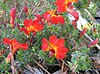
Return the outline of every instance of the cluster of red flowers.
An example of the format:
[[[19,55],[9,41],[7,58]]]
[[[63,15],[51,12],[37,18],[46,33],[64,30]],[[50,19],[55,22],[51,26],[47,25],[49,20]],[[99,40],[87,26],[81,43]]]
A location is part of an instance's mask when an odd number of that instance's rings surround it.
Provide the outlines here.
[[[66,56],[66,52],[67,54],[68,50],[64,45],[64,39],[60,38],[62,39],[58,39],[55,35],[51,35],[49,39],[49,41],[45,38],[42,39],[42,50],[46,52],[46,51],[50,51],[50,52],[53,56],[54,54],[56,58],[60,60],[65,58]]]
[[[22,29],[20,30],[25,32],[25,34],[29,35],[31,32],[34,33],[42,30],[43,28],[43,23],[38,19],[33,19],[35,20],[29,19],[31,20],[25,19],[24,22],[24,27],[20,28]]]
[[[33,20],[31,18],[30,20],[26,19],[25,19],[23,23],[24,23],[24,27],[21,28],[20,26],[20,30],[23,31],[24,31],[25,34],[28,35],[31,33],[33,33],[33,34],[39,31],[43,30],[43,26],[44,22],[46,22],[47,21],[49,25],[54,24],[64,24],[65,21],[63,16],[57,13],[60,12],[65,12],[65,11],[69,12],[72,16],[76,18],[77,19],[73,20],[72,24],[75,24],[78,18],[78,16],[77,12],[73,10],[74,6],[73,7],[72,2],[78,2],[78,0],[56,0],[55,4],[57,5],[57,11],[55,10],[49,10],[46,12],[41,16],[37,14],[36,16],[37,18]],[[46,38],[43,38],[42,41],[42,47],[43,51],[48,51],[49,49],[51,54],[52,52],[53,56],[55,53],[55,57],[58,59],[64,59],[66,56],[66,52],[67,54],[68,50],[64,45],[64,39],[58,39],[55,35],[51,35],[49,39],[49,40],[48,42]],[[4,43],[9,44],[12,46],[13,55],[17,50],[19,48],[27,48],[27,45],[22,46],[24,45],[19,43],[15,40],[16,39],[11,40],[7,38],[4,38]],[[14,20],[16,15],[15,11],[16,13],[16,9],[14,8],[12,8],[10,12],[11,19],[10,22],[13,26],[14,28]],[[28,9],[28,8],[29,7],[25,6],[23,7],[26,14],[29,14]],[[43,17],[44,21],[43,23],[42,19]]]
[[[50,23],[56,24],[61,23],[59,24],[64,24],[64,17],[61,15],[57,14],[56,10],[50,10],[46,12],[43,14],[43,16],[44,20]]]
[[[46,12],[41,16],[38,14],[35,15],[37,18],[33,20],[31,18],[30,20],[26,19],[25,19],[23,23],[24,25],[24,27],[20,27],[21,32],[22,31],[24,31],[25,34],[28,35],[31,33],[33,33],[33,34],[39,31],[43,30],[44,24],[44,22],[46,22],[50,25],[53,24],[57,25],[55,24],[64,24],[65,21],[63,16],[57,13],[62,12],[67,12],[73,16],[76,19],[72,20],[72,24],[76,29],[76,22],[78,21],[79,17],[78,12],[74,10],[73,2],[78,2],[78,0],[56,0],[55,5],[57,6],[57,10],[49,10]],[[42,49],[44,52],[49,51],[50,51],[50,56],[52,57],[54,54],[55,56],[58,60],[64,59],[65,58],[68,51],[68,47],[67,49],[64,45],[65,42],[63,38],[59,39],[54,35],[52,35],[48,38],[50,39],[48,40],[45,38],[42,39]],[[28,47],[28,44],[22,43],[24,44],[21,44],[15,39],[10,40],[9,38],[4,38],[4,42],[2,43],[7,44],[9,44],[11,46],[12,54],[14,55],[16,51],[20,48],[24,49],[25,51]],[[11,23],[13,28],[14,26],[14,22],[16,15],[16,8],[12,8],[10,11],[10,15],[11,19],[10,20],[10,25]],[[94,40],[94,41],[90,43],[89,47],[90,47],[98,43],[98,39]],[[29,15],[28,8],[27,6],[24,6],[23,9],[27,15],[28,13]],[[86,33],[87,29],[82,29],[84,30],[80,33],[80,37],[81,36],[85,35],[83,34]],[[9,58],[10,61],[11,58],[11,54],[9,54],[7,58]]]

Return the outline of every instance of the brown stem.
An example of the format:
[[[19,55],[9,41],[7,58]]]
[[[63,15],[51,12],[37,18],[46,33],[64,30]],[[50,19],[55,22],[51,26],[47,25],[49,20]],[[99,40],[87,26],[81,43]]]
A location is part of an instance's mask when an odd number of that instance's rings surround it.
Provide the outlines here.
[[[46,74],[50,74],[45,68],[34,59],[33,59],[36,64],[40,67],[46,72],[48,73]]]
[[[14,0],[14,7],[17,8],[17,2],[18,1]]]
[[[33,10],[31,14],[33,14],[37,9],[37,7],[39,7],[43,1],[41,0],[39,0],[41,1],[37,4],[35,9]]]
[[[18,17],[20,19],[23,9],[21,9],[21,10]]]
[[[89,39],[92,43],[93,39],[91,38],[85,33],[84,35],[85,35],[87,39]],[[100,50],[100,46],[98,44],[94,45]]]
[[[86,9],[84,9],[88,14],[89,15],[91,20],[96,21],[89,11]]]
[[[61,60],[69,69],[70,67],[64,60]]]
[[[64,67],[64,61],[62,61],[62,66],[61,69],[63,73]]]
[[[15,74],[15,69],[14,64],[14,60],[12,52],[12,48],[10,44],[10,48],[11,60],[11,64],[12,74]]]
[[[92,0],[87,0],[88,5],[89,7],[89,5],[91,1]]]

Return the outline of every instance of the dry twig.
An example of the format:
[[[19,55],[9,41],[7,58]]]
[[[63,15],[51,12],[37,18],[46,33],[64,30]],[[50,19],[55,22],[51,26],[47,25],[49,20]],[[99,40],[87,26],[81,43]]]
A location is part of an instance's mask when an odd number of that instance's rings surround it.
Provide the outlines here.
[[[90,38],[86,33],[84,34],[86,37],[87,38],[92,42],[93,40],[94,39]],[[100,50],[100,46],[98,44],[94,45]]]
[[[45,68],[34,59],[33,59],[36,64],[46,72],[48,73],[46,74],[50,74]]]
[[[12,74],[16,74],[14,65],[15,61],[14,63],[14,58],[12,52],[12,48],[10,44],[10,48],[11,60],[11,64]]]
[[[44,1],[40,0],[41,1],[37,4],[35,9],[33,10],[31,14],[35,14],[33,13],[37,10],[37,6],[38,8],[42,3]]]

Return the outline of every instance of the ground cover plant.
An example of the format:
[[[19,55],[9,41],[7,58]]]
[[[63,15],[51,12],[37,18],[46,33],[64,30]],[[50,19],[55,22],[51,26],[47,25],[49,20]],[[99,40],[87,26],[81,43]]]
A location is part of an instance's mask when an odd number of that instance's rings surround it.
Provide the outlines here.
[[[99,16],[100,8],[100,1],[98,0],[1,0],[0,3],[0,74],[99,74],[100,70],[100,14]]]

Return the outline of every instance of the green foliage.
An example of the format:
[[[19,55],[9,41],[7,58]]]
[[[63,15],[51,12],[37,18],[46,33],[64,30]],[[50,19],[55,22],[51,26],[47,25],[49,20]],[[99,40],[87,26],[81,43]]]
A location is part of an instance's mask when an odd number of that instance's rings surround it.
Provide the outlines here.
[[[89,56],[89,51],[90,49],[85,46],[86,47],[83,47],[79,50],[78,51],[74,51],[71,55],[72,57],[71,58],[71,62],[68,62],[72,70],[75,70],[77,72],[81,70],[86,70],[91,68],[91,62]]]
[[[41,31],[36,33],[36,37],[34,37],[32,33],[29,35],[28,36],[23,33],[25,32],[20,31],[17,26],[20,25],[22,28],[24,24],[23,23],[24,19],[28,19],[33,18],[31,19],[37,18],[33,15],[36,13],[38,13],[41,15],[45,12],[51,9],[56,9],[55,3],[54,5],[55,0],[43,0],[43,1],[40,6],[37,7],[38,3],[39,5],[40,0],[27,0],[28,2],[23,1],[25,0],[16,0],[16,2],[13,2],[13,0],[9,0],[4,4],[3,0],[0,3],[0,40],[0,51],[4,49],[6,51],[1,55],[0,56],[0,73],[10,74],[9,70],[11,70],[10,66],[12,65],[10,63],[6,63],[5,60],[10,51],[9,48],[9,46],[7,45],[2,44],[3,40],[3,38],[7,38],[6,37],[11,39],[15,38],[18,42],[23,43],[28,43],[29,45],[29,46],[28,50],[24,51],[25,50],[20,49],[16,52],[14,56],[15,56],[15,61],[18,62],[18,66],[22,69],[24,69],[26,64],[29,64],[33,66],[36,65],[34,61],[32,60],[34,59],[38,60],[40,63],[41,64],[45,63],[45,65],[59,64],[59,60],[56,60],[55,56],[51,57],[49,55],[49,50],[48,52],[44,52],[41,47],[42,41],[41,43],[42,38],[46,38],[48,40],[51,35],[56,35],[58,39],[59,38],[64,38],[65,42],[65,48],[66,46],[69,50],[68,54],[66,54],[67,56],[64,60],[68,61],[68,63],[70,67],[71,70],[74,71],[78,72],[81,70],[86,70],[91,69],[91,62],[90,55],[92,50],[88,48],[87,47],[89,43],[89,42],[84,36],[80,38],[79,34],[81,33],[73,27],[71,23],[73,23],[69,20],[68,15],[68,13],[59,13],[65,18],[65,22],[62,26],[60,23],[57,25],[53,24],[50,26],[48,26],[48,22],[44,23],[44,29]],[[79,0],[79,2],[74,4],[77,10],[78,8],[82,14],[82,16],[88,20],[91,25],[93,23],[90,23],[95,21],[91,21],[91,20],[88,14],[84,10],[84,9],[88,9],[89,11],[93,16],[94,17],[96,16],[97,8],[100,7],[99,0],[92,0],[89,5],[88,3],[88,0]],[[10,17],[9,14],[11,8],[15,6],[17,5],[15,4],[19,4],[17,6],[17,15],[15,21],[15,28],[12,28],[10,23],[9,22]],[[98,38],[99,39],[99,43],[97,44],[100,44],[100,24],[95,25],[93,24],[97,31],[97,33],[93,32],[93,30],[92,29],[87,31],[87,34],[90,36],[94,39]],[[26,15],[24,11],[22,10],[24,5],[27,5],[28,6],[30,15]],[[35,8],[36,10],[33,14],[32,12]],[[1,12],[3,12],[3,15],[1,15]],[[32,42],[30,41],[31,39],[32,41]],[[83,43],[83,47],[82,45]]]

